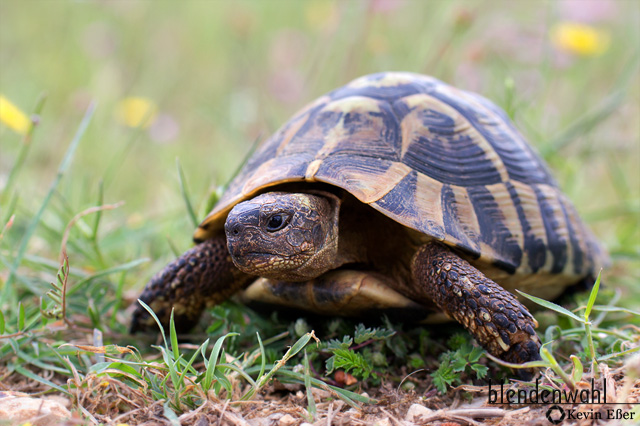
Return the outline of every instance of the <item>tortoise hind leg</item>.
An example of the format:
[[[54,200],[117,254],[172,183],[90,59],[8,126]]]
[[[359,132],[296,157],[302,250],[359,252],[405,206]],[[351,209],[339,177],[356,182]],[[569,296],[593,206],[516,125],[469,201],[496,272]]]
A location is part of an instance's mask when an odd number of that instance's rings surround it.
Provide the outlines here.
[[[148,282],[139,298],[152,308],[163,326],[168,325],[172,308],[174,309],[174,319],[177,331],[186,332],[196,324],[204,308],[222,302],[248,283],[252,277],[238,270],[233,263],[227,249],[226,239],[224,234],[198,244],[168,265]],[[155,327],[155,321],[140,304],[136,303],[129,332],[147,331]]]
[[[469,263],[461,258],[444,245],[437,243],[428,243],[419,249],[412,261],[412,272],[416,285],[417,297],[427,296],[448,315],[464,325],[487,351],[497,357],[512,363],[522,363],[540,359],[539,350],[541,343],[534,330],[538,323],[525,307],[509,292],[488,278]],[[532,376],[532,371],[521,371],[521,377]]]

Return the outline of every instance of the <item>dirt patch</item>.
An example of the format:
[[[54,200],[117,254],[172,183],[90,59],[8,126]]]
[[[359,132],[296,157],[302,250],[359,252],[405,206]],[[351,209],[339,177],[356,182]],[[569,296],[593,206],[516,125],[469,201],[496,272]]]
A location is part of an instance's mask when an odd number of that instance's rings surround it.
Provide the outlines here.
[[[379,402],[356,409],[321,389],[313,389],[313,397],[316,402],[315,415],[310,413],[304,388],[284,387],[274,383],[251,401],[238,402],[222,401],[211,395],[195,409],[178,416],[165,409],[164,401],[153,401],[145,390],[132,388],[115,379],[104,377],[94,380],[85,380],[82,387],[73,397],[30,394],[23,391],[42,392],[47,387],[14,374],[3,374],[2,388],[9,386],[16,389],[0,393],[0,413],[12,424],[31,422],[34,426],[59,424],[74,425],[92,423],[140,425],[167,425],[178,424],[188,426],[220,425],[225,426],[337,426],[360,425],[395,426],[442,425],[548,426],[553,423],[546,416],[552,404],[489,404],[489,386],[462,386],[451,390],[445,395],[437,395],[432,392],[399,391],[387,384],[369,395]],[[625,380],[620,371],[609,371],[605,366],[597,382],[607,387],[607,404],[559,404],[565,416],[560,424],[571,425],[621,424],[632,415],[637,420],[640,397],[640,380]],[[532,387],[515,386],[502,388],[502,393],[493,393],[493,398],[505,397],[509,389],[516,391]],[[554,408],[550,414],[552,421],[560,418],[562,412]],[[590,385],[587,378],[578,384],[585,388]]]

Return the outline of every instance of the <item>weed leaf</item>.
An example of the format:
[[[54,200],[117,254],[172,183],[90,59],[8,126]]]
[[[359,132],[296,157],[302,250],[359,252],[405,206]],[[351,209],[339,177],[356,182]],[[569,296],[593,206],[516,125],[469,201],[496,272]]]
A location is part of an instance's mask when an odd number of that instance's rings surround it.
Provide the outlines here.
[[[518,290],[515,290],[520,294],[530,300],[546,308],[562,314],[567,316],[581,323],[585,323],[584,318],[581,318],[572,312],[552,302],[547,301],[543,299],[530,295]]]

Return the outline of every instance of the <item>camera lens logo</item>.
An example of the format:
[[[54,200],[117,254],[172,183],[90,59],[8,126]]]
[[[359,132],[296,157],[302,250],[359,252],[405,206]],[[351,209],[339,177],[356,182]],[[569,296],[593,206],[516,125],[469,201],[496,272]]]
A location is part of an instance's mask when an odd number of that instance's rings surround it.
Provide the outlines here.
[[[559,406],[557,405],[553,405],[548,409],[546,413],[546,417],[550,423],[554,424],[555,425],[560,424],[565,418],[565,413],[563,409]],[[560,414],[555,414],[556,412]]]

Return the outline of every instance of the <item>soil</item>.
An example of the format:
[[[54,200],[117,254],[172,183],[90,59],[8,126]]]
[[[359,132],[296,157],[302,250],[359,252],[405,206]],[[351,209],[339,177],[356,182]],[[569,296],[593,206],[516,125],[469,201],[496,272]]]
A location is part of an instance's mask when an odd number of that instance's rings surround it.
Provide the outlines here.
[[[173,419],[164,412],[163,401],[152,402],[143,392],[129,387],[117,380],[103,377],[84,381],[80,391],[72,398],[59,395],[44,394],[46,386],[9,372],[0,366],[0,424],[63,425],[93,424],[126,425],[170,425],[174,424],[200,426],[210,425],[231,426],[336,426],[357,425],[396,426],[441,425],[549,426],[553,423],[546,418],[551,404],[530,405],[524,404],[489,404],[489,386],[461,386],[451,390],[445,395],[439,395],[434,391],[399,391],[387,384],[369,395],[379,402],[356,409],[335,398],[325,390],[312,389],[317,411],[313,418],[307,412],[307,396],[303,386],[282,385],[275,381],[252,401],[238,402],[218,399],[210,395],[204,404]],[[592,404],[560,405],[566,415],[560,424],[582,426],[608,424],[639,425],[640,407],[640,380],[624,379],[620,369],[610,371],[605,365],[601,364],[596,389],[607,388],[607,404]],[[502,389],[494,387],[491,394],[494,400],[506,397],[507,386]],[[578,390],[588,389],[591,385],[588,378],[578,383]],[[549,413],[552,420],[560,419],[561,412],[556,408]],[[524,389],[514,384],[513,389]]]

